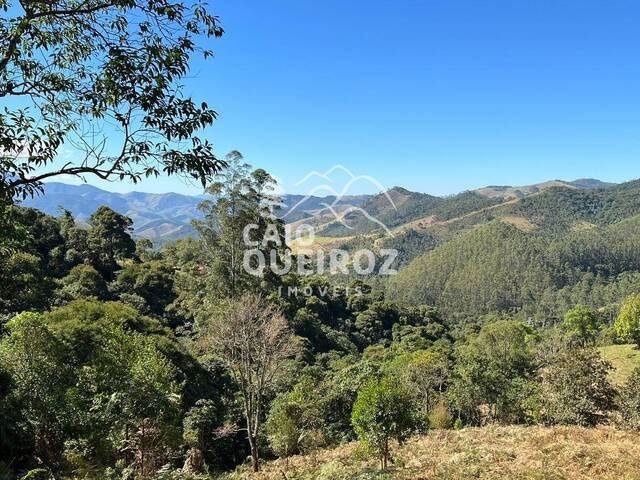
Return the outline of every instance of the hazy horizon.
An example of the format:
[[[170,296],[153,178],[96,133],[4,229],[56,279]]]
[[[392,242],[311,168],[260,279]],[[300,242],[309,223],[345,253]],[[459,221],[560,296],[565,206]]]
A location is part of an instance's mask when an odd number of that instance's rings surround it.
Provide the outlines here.
[[[403,188],[412,192],[427,194],[437,196],[446,196],[455,195],[467,191],[472,191],[484,188],[495,187],[524,187],[554,181],[569,182],[573,182],[581,180],[594,180],[606,183],[618,184],[635,180],[637,178],[629,178],[618,181],[592,177],[579,177],[567,179],[559,178],[548,178],[538,181],[533,181],[529,183],[517,184],[503,184],[493,183],[475,186],[456,191],[445,193],[441,193],[419,190],[414,190],[403,185],[384,185],[385,189],[377,190],[371,189],[368,191],[349,191],[344,193],[344,195],[374,195],[393,188]],[[152,194],[176,194],[188,196],[200,196],[205,194],[200,188],[200,192],[171,190],[161,191],[149,191],[142,188],[144,182],[133,184],[126,182],[99,182],[91,181],[83,182],[79,181],[73,182],[64,179],[57,178],[44,182],[44,185],[51,184],[61,184],[73,186],[77,186],[88,185],[110,193],[121,194],[141,193]],[[307,195],[309,192],[302,189],[298,191],[289,191],[279,190],[278,194],[291,195]],[[333,196],[330,194],[325,194],[319,193],[312,196],[320,197]],[[116,186],[120,188],[108,188],[111,186]]]

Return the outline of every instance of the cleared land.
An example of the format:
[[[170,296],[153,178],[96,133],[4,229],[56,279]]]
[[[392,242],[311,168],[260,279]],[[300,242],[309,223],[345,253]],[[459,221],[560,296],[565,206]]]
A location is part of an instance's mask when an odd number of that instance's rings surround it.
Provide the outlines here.
[[[515,427],[500,427],[471,428],[458,431],[437,431],[409,440],[404,446],[394,448],[394,465],[386,472],[377,471],[375,460],[359,460],[357,444],[353,443],[334,449],[267,463],[262,472],[255,474],[240,472],[226,478],[261,480],[315,480],[390,479],[416,480],[451,479],[521,480],[526,479],[564,480],[585,479],[595,480],[606,479],[640,479],[640,433],[626,432],[609,428],[586,429],[575,427]]]
[[[640,350],[634,345],[627,344],[623,345],[611,345],[602,347],[599,349],[603,357],[612,364],[613,369],[610,373],[611,382],[616,385],[620,385],[624,384],[634,369],[640,366]]]

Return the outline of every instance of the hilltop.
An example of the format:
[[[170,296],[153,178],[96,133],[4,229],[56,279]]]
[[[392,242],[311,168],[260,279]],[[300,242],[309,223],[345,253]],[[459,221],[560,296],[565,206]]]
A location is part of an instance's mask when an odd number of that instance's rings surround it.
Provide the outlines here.
[[[551,427],[492,426],[481,428],[467,428],[459,431],[437,430],[412,438],[404,445],[394,450],[395,463],[385,472],[378,471],[375,460],[358,460],[358,445],[354,443],[335,448],[267,463],[260,474],[236,473],[224,478],[254,480],[288,480],[417,479],[457,479],[510,480],[517,479],[610,480],[640,478],[640,463],[636,460],[640,454],[640,433],[619,431],[612,428]]]

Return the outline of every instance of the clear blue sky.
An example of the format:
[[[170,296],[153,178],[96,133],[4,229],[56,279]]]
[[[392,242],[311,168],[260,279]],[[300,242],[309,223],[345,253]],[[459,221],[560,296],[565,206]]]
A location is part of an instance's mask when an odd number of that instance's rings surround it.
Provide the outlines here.
[[[221,154],[238,148],[249,162],[279,176],[287,193],[297,193],[293,184],[311,170],[323,171],[335,164],[343,164],[356,174],[371,175],[387,186],[400,185],[413,190],[443,195],[490,184],[523,184],[558,178],[596,177],[603,180],[620,181],[640,177],[640,2],[636,0],[537,0],[525,1],[503,0],[372,1],[354,0],[213,0],[211,9],[219,14],[227,35],[212,43],[216,58],[195,65],[186,91],[215,107],[221,118],[207,133]],[[173,180],[164,179],[136,186],[137,190],[196,192]],[[129,191],[131,185],[110,185],[109,190]],[[352,192],[368,194],[371,189],[363,185]]]

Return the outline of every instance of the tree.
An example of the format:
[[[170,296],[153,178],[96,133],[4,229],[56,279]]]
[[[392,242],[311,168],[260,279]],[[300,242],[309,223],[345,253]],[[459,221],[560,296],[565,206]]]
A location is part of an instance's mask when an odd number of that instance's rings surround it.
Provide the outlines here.
[[[112,327],[117,326],[129,331],[161,335],[165,332],[157,320],[144,316],[131,307],[118,302],[102,302],[92,298],[74,300],[63,306],[54,309],[44,315],[47,326],[61,342],[68,346],[74,357],[74,363],[79,364],[87,363],[100,349],[105,340],[105,336]]]
[[[392,362],[391,366],[393,373],[403,380],[407,387],[414,395],[422,422],[426,420],[435,408],[441,401],[451,374],[451,362],[448,351],[434,347],[428,350],[422,350],[400,356]]]
[[[0,195],[0,256],[5,256],[12,252],[17,248],[23,244],[27,236],[27,232],[23,225],[16,221],[14,211],[9,202],[5,199],[3,200]]]
[[[238,151],[228,153],[226,160],[228,168],[220,175],[219,179],[208,187],[207,192],[216,199],[203,202],[198,206],[204,215],[204,220],[193,222],[204,244],[205,262],[207,274],[216,278],[217,295],[236,297],[249,289],[255,290],[262,281],[275,283],[275,274],[268,268],[272,264],[282,265],[280,256],[286,249],[284,238],[284,227],[282,221],[276,218],[272,210],[278,201],[272,194],[276,184],[275,180],[262,169],[251,170],[251,166],[243,162],[243,157]],[[261,274],[255,275],[245,269],[245,252],[259,250],[263,255],[265,267]],[[255,258],[251,258],[250,266],[256,269]],[[272,229],[269,236],[266,229]],[[272,258],[272,251],[277,255]]]
[[[147,176],[182,174],[203,182],[210,180],[223,164],[215,157],[211,143],[198,139],[196,132],[214,122],[217,114],[204,103],[198,103],[183,94],[181,81],[187,74],[194,54],[212,55],[198,43],[205,37],[219,37],[224,33],[217,20],[200,0],[168,3],[163,0],[63,0],[24,2],[4,0],[1,5],[5,13],[0,20],[0,98],[9,106],[0,113],[0,195],[3,199],[32,195],[38,191],[42,180],[62,175],[95,175],[103,179],[131,179],[134,183]],[[61,164],[56,162],[63,145],[72,147],[79,160]]]
[[[259,455],[257,442],[262,426],[263,409],[267,396],[274,386],[275,376],[285,360],[289,358],[298,351],[298,344],[283,314],[257,294],[246,294],[236,301],[227,303],[225,307],[220,309],[203,331],[203,346],[216,353],[220,362],[228,368],[237,383],[243,402],[247,434],[254,472],[259,470]]]
[[[598,331],[598,324],[596,316],[589,308],[581,305],[578,305],[566,313],[564,319],[562,326],[565,331],[571,340],[583,346],[594,341]]]
[[[542,393],[541,398],[544,417],[549,424],[574,424],[582,426],[593,426],[599,422],[604,414],[612,407],[614,391],[606,376],[611,368],[610,364],[602,359],[597,351],[592,348],[569,348],[559,353],[542,373]]]
[[[483,326],[477,337],[471,338],[469,342],[458,347],[456,351],[457,361],[454,371],[452,398],[457,406],[459,415],[467,416],[469,420],[480,420],[479,413],[481,405],[487,405],[489,419],[509,423],[520,421],[522,416],[518,403],[514,401],[514,396],[521,387],[522,382],[527,380],[533,372],[533,356],[528,340],[530,329],[519,321],[499,320]]]
[[[102,302],[87,299],[74,301],[45,314],[24,313],[14,318],[8,325],[11,333],[0,349],[7,353],[2,362],[18,387],[14,391],[32,422],[38,426],[46,421],[46,428],[34,428],[34,438],[48,438],[36,453],[51,452],[41,457],[47,466],[56,466],[58,459],[65,458],[79,469],[113,467],[116,461],[136,467],[144,477],[166,463],[168,452],[179,444],[180,402],[184,384],[179,383],[178,374],[195,374],[195,369],[179,370],[180,356],[170,335],[160,327],[158,322],[142,316],[131,308],[116,302]],[[52,433],[45,437],[41,430]]]
[[[89,218],[88,244],[94,264],[109,280],[113,278],[114,272],[119,268],[118,261],[134,256],[136,248],[135,242],[131,237],[132,223],[131,219],[116,212],[105,206],[100,206]]]
[[[68,361],[68,350],[52,333],[47,327],[41,314],[28,312],[15,316],[7,325],[10,334],[0,341],[0,370],[7,372],[11,379],[13,387],[10,393],[26,421],[34,442],[34,455],[48,465],[53,465],[61,461],[65,429],[69,422],[71,411],[68,407],[66,395],[68,390],[73,384],[73,374]]]
[[[279,457],[288,457],[300,451],[300,445],[304,432],[304,427],[303,422],[304,412],[303,408],[295,398],[295,393],[291,392],[290,393],[277,397],[272,403],[265,426],[270,447]]]
[[[68,210],[63,210],[61,215],[58,219],[60,226],[60,230],[63,237],[66,249],[65,256],[65,262],[70,268],[90,260],[88,240],[88,233],[86,229],[78,227],[72,214]]]
[[[618,336],[623,339],[633,342],[640,346],[640,294],[635,294],[628,297],[625,301],[614,325]]]
[[[61,280],[62,288],[57,292],[57,296],[64,302],[81,298],[94,297],[98,299],[103,299],[107,293],[107,284],[97,270],[91,266],[82,264],[84,265],[78,265],[72,268],[68,275]]]
[[[107,329],[91,363],[81,373],[79,390],[85,393],[84,399],[87,403],[80,404],[80,411],[93,412],[102,412],[104,424],[108,429],[99,436],[104,440],[116,439],[115,450],[136,452],[134,461],[142,478],[149,476],[166,464],[168,447],[177,445],[179,438],[179,408],[181,388],[176,379],[176,368],[159,350],[154,339],[136,332],[128,332],[120,327],[112,327]],[[89,415],[84,419],[89,429],[95,428],[93,415]]]
[[[219,410],[212,400],[199,399],[196,404],[186,413],[183,424],[183,438],[185,442],[190,448],[182,471],[190,473],[198,473],[203,471],[205,466],[205,450],[207,449],[208,439],[217,426],[219,421]]]
[[[6,256],[0,255],[0,312],[18,313],[27,310],[34,310],[43,309],[47,307],[51,298],[54,285],[50,278],[44,276],[44,272],[39,258],[30,254],[17,251]]]
[[[380,460],[381,469],[387,468],[390,453],[389,442],[393,439],[400,441],[404,440],[414,427],[413,407],[409,393],[389,379],[384,379],[369,384],[359,391],[352,413],[352,424],[360,440],[377,455]]]
[[[165,262],[157,260],[153,260],[142,263],[133,263],[127,266],[118,272],[116,279],[111,286],[121,294],[134,294],[141,297],[152,313],[160,316],[164,314],[167,306],[175,299],[175,295],[173,291],[174,275],[174,270]]]

